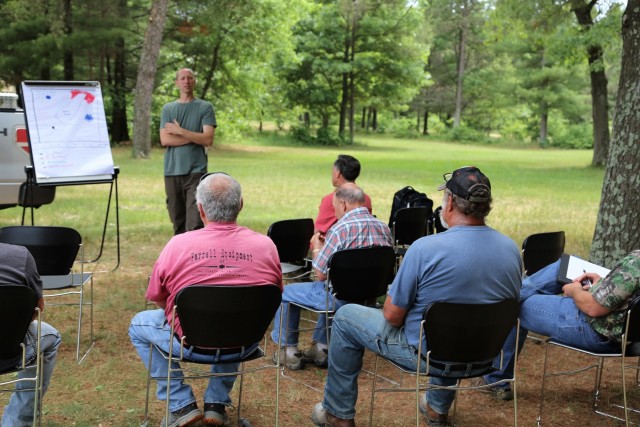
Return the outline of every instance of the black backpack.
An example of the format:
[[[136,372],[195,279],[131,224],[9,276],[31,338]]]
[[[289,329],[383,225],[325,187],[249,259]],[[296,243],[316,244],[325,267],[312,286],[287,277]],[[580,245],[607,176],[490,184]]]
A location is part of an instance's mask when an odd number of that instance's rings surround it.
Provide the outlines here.
[[[395,193],[393,199],[389,221],[389,227],[391,228],[395,219],[396,213],[399,209],[409,207],[428,207],[428,228],[427,233],[432,234],[433,214],[433,201],[424,193],[419,192],[410,186],[406,186]]]

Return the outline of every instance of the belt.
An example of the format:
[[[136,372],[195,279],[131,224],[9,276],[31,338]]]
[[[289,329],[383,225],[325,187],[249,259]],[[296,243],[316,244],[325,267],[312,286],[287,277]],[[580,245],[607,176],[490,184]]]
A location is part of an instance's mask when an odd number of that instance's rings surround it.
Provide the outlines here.
[[[450,372],[466,372],[475,371],[480,369],[487,370],[491,368],[493,364],[493,361],[478,362],[468,363],[448,363],[435,361],[431,359],[429,362],[430,366],[443,371]],[[422,355],[421,354],[421,358],[426,362],[426,356]]]
[[[241,353],[244,349],[244,347],[226,348],[203,348],[189,345],[185,343],[184,348],[190,350],[194,353],[205,355],[224,355]]]

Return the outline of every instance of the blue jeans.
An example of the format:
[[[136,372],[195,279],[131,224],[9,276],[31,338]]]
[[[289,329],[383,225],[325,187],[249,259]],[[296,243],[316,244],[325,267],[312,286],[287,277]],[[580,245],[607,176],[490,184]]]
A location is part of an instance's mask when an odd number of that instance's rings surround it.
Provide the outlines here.
[[[579,310],[572,298],[561,296],[563,285],[558,283],[557,279],[560,260],[543,268],[531,276],[525,278],[521,290],[520,335],[519,350],[523,347],[528,331],[534,332],[554,339],[569,345],[593,352],[608,352],[620,350],[620,344],[609,340],[595,332],[589,323],[589,318]],[[515,357],[515,340],[516,332],[514,327],[503,347],[504,355],[503,369],[485,377],[486,382],[494,382],[502,379],[513,378],[513,373]]]
[[[15,391],[11,396],[9,403],[5,408],[1,423],[2,427],[10,427],[31,426],[33,422],[34,404],[35,393],[31,391],[17,392],[23,389],[33,388],[33,382],[27,381],[16,383]],[[61,342],[61,338],[57,330],[47,323],[41,322],[41,350],[43,354],[43,367],[42,371],[43,389],[43,394],[47,391],[53,372],[57,355],[57,351]],[[35,337],[37,333],[37,322],[33,321],[30,326],[24,340],[27,362],[35,358],[36,350],[36,346]],[[18,373],[18,378],[34,378],[36,366],[23,370]]]
[[[286,328],[287,334],[283,338],[281,342],[281,346],[297,346],[299,334],[299,327],[301,307],[288,303],[295,302],[311,307],[316,310],[324,310],[327,305],[325,286],[325,281],[316,281],[291,284],[285,286],[282,296],[283,307],[285,307],[284,314],[280,307],[275,315],[274,327],[271,336],[273,341],[277,343],[280,335],[280,316],[286,316],[282,319],[283,325],[286,321]],[[319,343],[327,344],[326,316],[322,313],[318,318],[316,326],[314,330],[312,340]],[[329,310],[336,309],[344,305],[344,301],[336,300],[330,293],[329,298]]]
[[[148,366],[149,358],[150,344],[153,344],[168,353],[171,339],[171,328],[166,319],[164,310],[159,309],[140,312],[133,317],[129,329],[130,338],[145,366],[150,372],[152,377],[157,378],[157,399],[166,401],[167,395],[167,383],[166,378],[168,367],[168,362],[155,347],[151,346],[153,353],[151,367]],[[204,403],[217,403],[227,405],[232,404],[229,395],[237,376],[210,377],[204,396]],[[169,411],[174,412],[196,401],[190,386],[184,383],[182,372],[172,373]],[[221,362],[250,354],[257,348],[258,342],[246,349],[242,354],[214,355],[205,355],[194,353],[192,349],[184,350],[184,357],[198,362],[208,363]],[[236,372],[239,367],[239,363],[223,363],[211,365],[211,373],[229,373]],[[181,347],[179,340],[174,336],[173,343],[174,354],[178,355]],[[179,363],[173,362],[172,368],[180,369]]]
[[[358,396],[357,378],[362,367],[364,350],[368,349],[406,367],[414,370],[418,359],[417,349],[407,343],[404,327],[394,328],[385,319],[381,310],[354,304],[346,304],[338,310],[333,320],[332,337],[329,349],[329,358],[328,375],[324,391],[323,407],[334,416],[345,419],[353,419],[355,415],[355,407]],[[440,414],[446,414],[455,397],[455,390],[431,390],[426,393],[427,401],[430,407]],[[448,386],[456,384],[456,379],[431,377],[430,384]],[[420,360],[421,371],[426,371],[426,361]],[[442,372],[431,367],[430,374],[442,374]]]

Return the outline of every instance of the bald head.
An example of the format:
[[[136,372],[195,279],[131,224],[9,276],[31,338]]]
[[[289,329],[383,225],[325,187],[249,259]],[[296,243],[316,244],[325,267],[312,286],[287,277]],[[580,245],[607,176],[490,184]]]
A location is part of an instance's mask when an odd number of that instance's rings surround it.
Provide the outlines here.
[[[242,197],[240,184],[232,177],[223,173],[215,173],[205,176],[199,184],[196,191],[196,200],[201,209],[203,215],[208,222],[226,223],[235,222],[242,207]]]

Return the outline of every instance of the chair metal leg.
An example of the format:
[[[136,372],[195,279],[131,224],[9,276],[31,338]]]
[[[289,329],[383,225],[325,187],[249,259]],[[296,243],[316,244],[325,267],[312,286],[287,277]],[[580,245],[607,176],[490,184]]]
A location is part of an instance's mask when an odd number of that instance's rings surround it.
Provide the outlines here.
[[[545,355],[544,359],[543,372],[541,384],[541,392],[540,397],[539,410],[537,420],[537,426],[540,427],[542,424],[541,419],[543,410],[544,400],[544,391],[546,382],[547,374],[548,356],[549,348],[552,346],[548,344],[545,347]]]
[[[93,326],[93,320],[94,312],[93,308],[94,304],[93,299],[94,292],[93,281],[93,276],[91,276],[89,286],[90,284],[90,292],[89,303],[84,303],[84,283],[81,287],[80,292],[80,309],[78,325],[76,356],[77,365],[80,365],[88,355],[95,345]],[[89,346],[82,356],[80,357],[81,340],[82,322],[83,310],[85,305],[88,305],[90,310],[89,329],[90,327],[89,336]],[[84,280],[84,274],[81,272],[81,280]]]
[[[377,380],[377,376],[379,363],[379,357],[376,353],[375,358],[374,369],[373,374],[371,390],[370,410],[369,421],[369,426],[372,427],[373,425],[373,414],[375,394]]]
[[[150,372],[152,360],[153,345],[154,344],[150,343],[149,348],[149,356],[147,372],[147,386],[146,390],[145,409],[145,417],[142,425],[146,427],[148,424],[148,419],[149,399],[151,380],[151,372]]]

